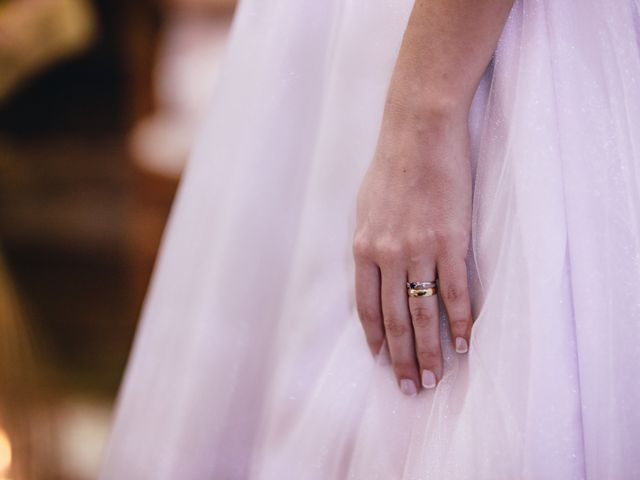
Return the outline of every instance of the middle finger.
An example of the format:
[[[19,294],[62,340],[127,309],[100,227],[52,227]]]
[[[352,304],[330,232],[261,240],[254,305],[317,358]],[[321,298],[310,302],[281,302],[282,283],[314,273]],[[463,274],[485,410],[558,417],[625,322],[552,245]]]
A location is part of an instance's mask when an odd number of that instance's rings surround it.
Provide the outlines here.
[[[439,313],[437,296],[434,294],[429,296],[409,297],[408,300],[414,332],[417,356],[420,367],[421,381],[424,388],[434,388],[442,375],[442,359],[439,329]],[[436,276],[435,265],[421,264],[409,270],[409,281],[428,282],[435,281]]]

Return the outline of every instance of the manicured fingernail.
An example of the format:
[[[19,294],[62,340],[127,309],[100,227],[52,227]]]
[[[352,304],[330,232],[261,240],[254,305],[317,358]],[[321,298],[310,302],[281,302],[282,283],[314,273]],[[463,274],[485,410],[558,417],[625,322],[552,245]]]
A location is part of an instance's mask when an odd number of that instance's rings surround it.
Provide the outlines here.
[[[402,379],[400,382],[400,388],[402,392],[403,393],[408,396],[415,396],[417,393],[417,388],[415,382],[409,379]]]
[[[432,371],[424,369],[422,373],[422,383],[424,388],[430,389],[435,387],[436,385],[436,379],[435,375]]]
[[[466,353],[468,350],[468,345],[467,340],[461,337],[457,337],[455,340],[455,348],[457,353]]]

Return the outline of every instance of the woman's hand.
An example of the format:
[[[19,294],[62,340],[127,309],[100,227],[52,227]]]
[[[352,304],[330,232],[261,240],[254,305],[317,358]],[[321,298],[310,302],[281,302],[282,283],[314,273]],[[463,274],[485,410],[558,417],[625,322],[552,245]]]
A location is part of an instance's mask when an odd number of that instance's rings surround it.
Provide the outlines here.
[[[421,384],[432,389],[442,377],[443,364],[440,344],[437,296],[408,297],[406,282],[439,280],[440,294],[443,298],[456,351],[467,352],[472,323],[465,262],[470,236],[471,201],[471,180],[468,147],[467,116],[474,92],[490,60],[514,0],[416,0],[404,35],[391,81],[376,155],[363,181],[358,196],[357,223],[353,247],[356,264],[356,302],[370,348],[377,355],[386,339],[392,363],[402,391],[410,396],[416,394]]]
[[[437,296],[408,297],[406,281],[432,281],[438,276],[440,294],[443,298],[456,351],[462,353],[467,352],[472,323],[465,262],[470,238],[471,200],[471,179],[468,155],[468,138],[466,117],[445,113],[422,116],[411,115],[401,107],[388,105],[375,157],[368,170],[359,191],[357,206],[357,222],[353,246],[356,263],[356,293],[357,307],[371,351],[378,355],[386,338],[392,364],[402,392],[408,395],[415,395],[421,386],[432,389],[443,375]]]

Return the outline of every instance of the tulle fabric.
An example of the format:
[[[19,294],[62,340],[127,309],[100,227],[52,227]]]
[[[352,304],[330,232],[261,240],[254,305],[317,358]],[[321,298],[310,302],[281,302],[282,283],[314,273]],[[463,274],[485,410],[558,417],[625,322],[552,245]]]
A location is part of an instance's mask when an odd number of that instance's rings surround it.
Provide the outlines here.
[[[389,79],[413,2],[409,0],[242,0],[237,13],[224,68],[210,112],[183,179],[164,242],[119,400],[101,479],[404,479],[640,479],[640,381],[640,90],[639,3],[635,0],[517,0],[475,98],[470,119],[474,173],[473,236],[468,259],[475,322],[468,356],[453,353],[442,314],[446,374],[437,388],[409,399],[400,395],[389,367],[376,363],[368,353],[355,312],[351,250],[356,191],[375,149]]]

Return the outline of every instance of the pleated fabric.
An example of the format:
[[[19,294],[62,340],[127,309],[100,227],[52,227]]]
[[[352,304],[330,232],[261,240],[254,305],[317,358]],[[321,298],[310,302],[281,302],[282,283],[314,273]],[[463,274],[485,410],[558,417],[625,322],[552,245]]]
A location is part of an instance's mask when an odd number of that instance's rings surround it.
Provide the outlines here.
[[[413,1],[407,0],[241,0],[224,66],[213,102],[178,192],[119,399],[101,479],[419,480],[424,479],[640,479],[640,194],[640,5],[638,0],[517,0],[474,100],[470,120],[474,190],[472,243],[467,257],[475,322],[468,355],[452,352],[444,312],[441,319],[445,359],[444,378],[436,389],[408,399],[399,392],[389,366],[376,363],[368,352],[355,311],[351,249],[357,188],[374,153],[390,77]]]

